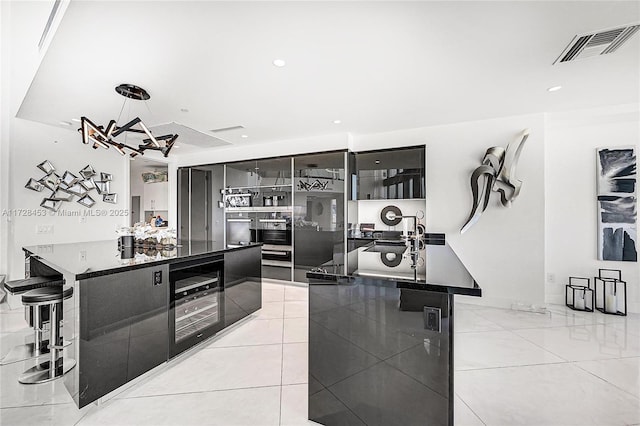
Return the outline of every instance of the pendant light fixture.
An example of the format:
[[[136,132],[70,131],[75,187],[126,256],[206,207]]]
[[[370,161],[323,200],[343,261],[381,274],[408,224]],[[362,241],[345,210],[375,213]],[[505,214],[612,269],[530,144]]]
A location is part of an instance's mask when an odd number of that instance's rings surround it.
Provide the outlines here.
[[[117,120],[111,120],[106,127],[97,125],[86,117],[81,118],[81,127],[79,131],[82,135],[82,142],[85,144],[92,144],[94,149],[102,148],[107,149],[112,147],[122,155],[129,154],[132,158],[138,155],[144,155],[144,151],[149,150],[154,150],[159,151],[166,157],[167,157],[179,135],[171,134],[155,137],[138,116],[121,126],[118,125]],[[128,99],[147,101],[150,97],[149,93],[144,89],[132,84],[121,84],[115,88],[116,92],[126,98],[122,107],[120,116]],[[127,133],[143,134],[147,136],[137,147],[127,144]],[[114,139],[121,135],[125,138],[123,142]]]

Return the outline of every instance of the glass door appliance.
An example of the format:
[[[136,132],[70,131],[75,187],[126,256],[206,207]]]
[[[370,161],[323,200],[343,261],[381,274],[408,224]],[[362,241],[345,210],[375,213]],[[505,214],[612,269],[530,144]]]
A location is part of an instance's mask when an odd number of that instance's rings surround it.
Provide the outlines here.
[[[223,256],[214,256],[201,259],[191,260],[170,265],[169,273],[170,277],[170,302],[169,321],[170,335],[169,356],[173,357],[224,328]]]

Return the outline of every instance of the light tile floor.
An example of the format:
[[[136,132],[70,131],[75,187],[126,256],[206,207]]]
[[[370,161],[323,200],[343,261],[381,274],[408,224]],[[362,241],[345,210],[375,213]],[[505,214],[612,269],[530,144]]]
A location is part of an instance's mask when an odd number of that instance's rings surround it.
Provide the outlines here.
[[[5,425],[238,425],[307,425],[306,415],[308,335],[307,316],[308,291],[305,287],[266,281],[263,285],[263,309],[205,344],[157,368],[126,389],[108,396],[101,403],[77,410],[61,381],[33,386],[18,385],[17,376],[35,361],[0,366],[0,424]],[[455,416],[457,425],[640,425],[640,315],[616,317],[595,313],[579,313],[554,305],[548,315],[482,307],[456,303],[455,366]],[[0,356],[30,336],[21,310],[11,310],[0,308]]]

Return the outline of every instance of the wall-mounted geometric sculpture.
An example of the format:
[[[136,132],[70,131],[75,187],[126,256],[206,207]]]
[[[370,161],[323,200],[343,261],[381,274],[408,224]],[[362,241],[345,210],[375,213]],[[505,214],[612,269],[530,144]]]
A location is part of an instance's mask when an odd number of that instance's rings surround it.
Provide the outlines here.
[[[86,207],[91,207],[96,203],[95,199],[90,196],[90,191],[95,190],[99,195],[103,195],[103,202],[114,204],[117,203],[117,194],[110,191],[110,182],[113,178],[110,173],[100,173],[102,181],[96,182],[93,177],[97,175],[91,164],[80,170],[77,176],[69,171],[65,171],[61,177],[57,174],[54,166],[47,159],[36,166],[46,174],[38,180],[31,177],[25,186],[25,188],[38,192],[51,191],[50,195],[42,200],[40,206],[57,213],[63,202],[72,202],[75,195],[79,198],[77,202]]]
[[[473,204],[471,212],[460,232],[464,233],[477,222],[488,205],[492,191],[500,193],[502,206],[509,207],[519,194],[522,185],[522,181],[515,179],[516,169],[523,145],[529,136],[529,129],[525,129],[519,135],[515,141],[508,144],[506,149],[501,147],[492,147],[487,150],[482,161],[482,165],[475,169],[471,177],[471,186],[473,197]]]
[[[79,199],[78,202],[80,204],[84,206],[89,208],[93,206],[96,202],[90,195],[85,195]]]
[[[118,203],[117,202],[117,194],[115,193],[107,193],[103,194],[103,202],[114,204]]]

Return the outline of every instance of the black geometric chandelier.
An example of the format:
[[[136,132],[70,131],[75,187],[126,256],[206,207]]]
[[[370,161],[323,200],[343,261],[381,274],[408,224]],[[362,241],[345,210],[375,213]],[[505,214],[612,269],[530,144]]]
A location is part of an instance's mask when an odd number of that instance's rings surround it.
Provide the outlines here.
[[[160,151],[166,158],[179,135],[171,134],[155,137],[138,116],[122,126],[117,125],[117,120],[111,120],[106,127],[97,125],[87,118],[83,116],[81,119],[81,128],[77,130],[82,134],[82,142],[85,144],[93,143],[93,148],[96,149],[100,147],[107,149],[112,147],[122,155],[126,155],[128,149],[130,157],[134,157],[139,154],[144,156],[144,151],[149,150],[153,150]],[[115,91],[126,98],[137,100],[146,100],[150,99],[149,93],[144,89],[138,86],[130,84],[121,84],[115,88]],[[126,136],[127,132],[132,133],[143,134],[148,137],[143,139],[141,144],[136,147],[126,144]],[[125,142],[116,141],[115,138],[121,135],[125,135]]]

